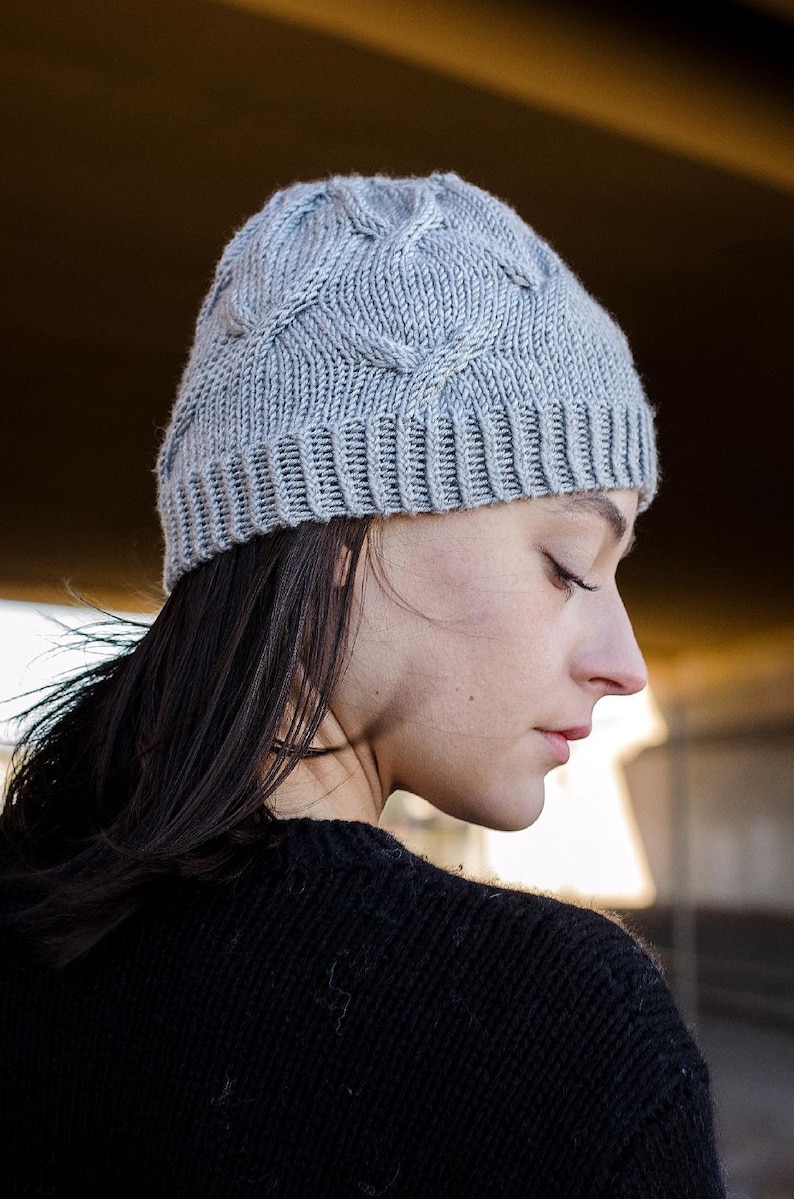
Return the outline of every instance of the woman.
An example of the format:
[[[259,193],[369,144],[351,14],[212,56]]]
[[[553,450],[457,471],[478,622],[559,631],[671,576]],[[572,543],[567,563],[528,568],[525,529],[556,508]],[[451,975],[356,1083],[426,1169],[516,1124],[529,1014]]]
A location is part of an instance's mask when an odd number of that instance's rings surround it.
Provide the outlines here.
[[[421,179],[337,178],[282,190],[230,241],[198,318],[196,338],[157,465],[168,599],[150,631],[130,650],[59,696],[23,746],[2,819],[5,849],[3,944],[4,1175],[18,1195],[543,1196],[716,1196],[723,1193],[715,1157],[706,1069],[655,967],[625,931],[591,911],[447,874],[409,853],[376,825],[389,792],[405,786],[451,814],[492,828],[523,829],[540,815],[545,773],[566,760],[570,741],[587,735],[595,702],[642,688],[645,669],[615,585],[615,570],[657,485],[652,418],[623,335],[544,242],[504,204],[451,174]]]

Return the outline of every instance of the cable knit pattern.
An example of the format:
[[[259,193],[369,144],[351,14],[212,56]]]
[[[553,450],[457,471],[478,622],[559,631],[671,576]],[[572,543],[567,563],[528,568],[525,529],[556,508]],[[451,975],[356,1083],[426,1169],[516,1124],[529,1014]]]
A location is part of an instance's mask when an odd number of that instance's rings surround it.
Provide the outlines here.
[[[427,178],[343,177],[285,188],[243,226],[227,246],[199,315],[194,343],[158,462],[159,505],[166,543],[165,588],[200,562],[260,532],[340,515],[439,512],[525,497],[609,488],[637,488],[645,508],[657,487],[653,419],[622,332],[545,242],[508,206],[451,173]]]
[[[545,897],[479,884],[437,869],[409,853],[386,832],[353,822],[284,821],[279,841],[258,851],[248,872],[234,885],[174,884],[64,971],[48,974],[29,963],[26,946],[0,925],[0,1023],[4,1040],[0,1117],[3,1193],[15,1196],[218,1199],[226,1195],[310,1199],[720,1199],[724,1193],[715,1156],[706,1068],[656,968],[628,934],[602,916]]]

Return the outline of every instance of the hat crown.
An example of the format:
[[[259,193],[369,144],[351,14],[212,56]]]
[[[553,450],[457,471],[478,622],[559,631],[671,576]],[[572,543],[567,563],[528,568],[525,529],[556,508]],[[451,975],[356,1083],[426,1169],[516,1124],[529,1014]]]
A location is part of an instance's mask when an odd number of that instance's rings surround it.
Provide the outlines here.
[[[225,249],[198,317],[196,336],[158,464],[160,510],[166,535],[166,584],[215,553],[272,528],[344,514],[439,511],[531,495],[608,486],[638,486],[646,503],[656,485],[652,422],[624,335],[545,242],[505,204],[451,173],[424,178],[337,177],[280,191],[239,230]]]

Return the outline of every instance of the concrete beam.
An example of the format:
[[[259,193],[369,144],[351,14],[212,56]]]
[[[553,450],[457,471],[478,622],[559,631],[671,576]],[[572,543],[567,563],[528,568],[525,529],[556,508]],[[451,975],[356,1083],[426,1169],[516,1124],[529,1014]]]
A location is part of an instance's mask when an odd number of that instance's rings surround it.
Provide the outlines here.
[[[787,190],[794,190],[794,124],[791,120],[790,97],[760,72],[738,72],[672,34],[606,19],[597,9],[536,0],[531,4],[510,0],[328,0],[218,0],[341,38],[542,108],[563,114]]]

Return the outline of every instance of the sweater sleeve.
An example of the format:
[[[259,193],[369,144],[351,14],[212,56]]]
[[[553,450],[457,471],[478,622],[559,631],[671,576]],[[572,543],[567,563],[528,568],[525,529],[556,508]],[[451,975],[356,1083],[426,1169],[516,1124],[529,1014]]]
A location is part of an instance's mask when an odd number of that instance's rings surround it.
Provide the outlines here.
[[[708,1080],[682,1072],[679,1084],[663,1103],[643,1120],[623,1153],[610,1181],[603,1192],[603,1199],[725,1199],[725,1187],[716,1152]]]

